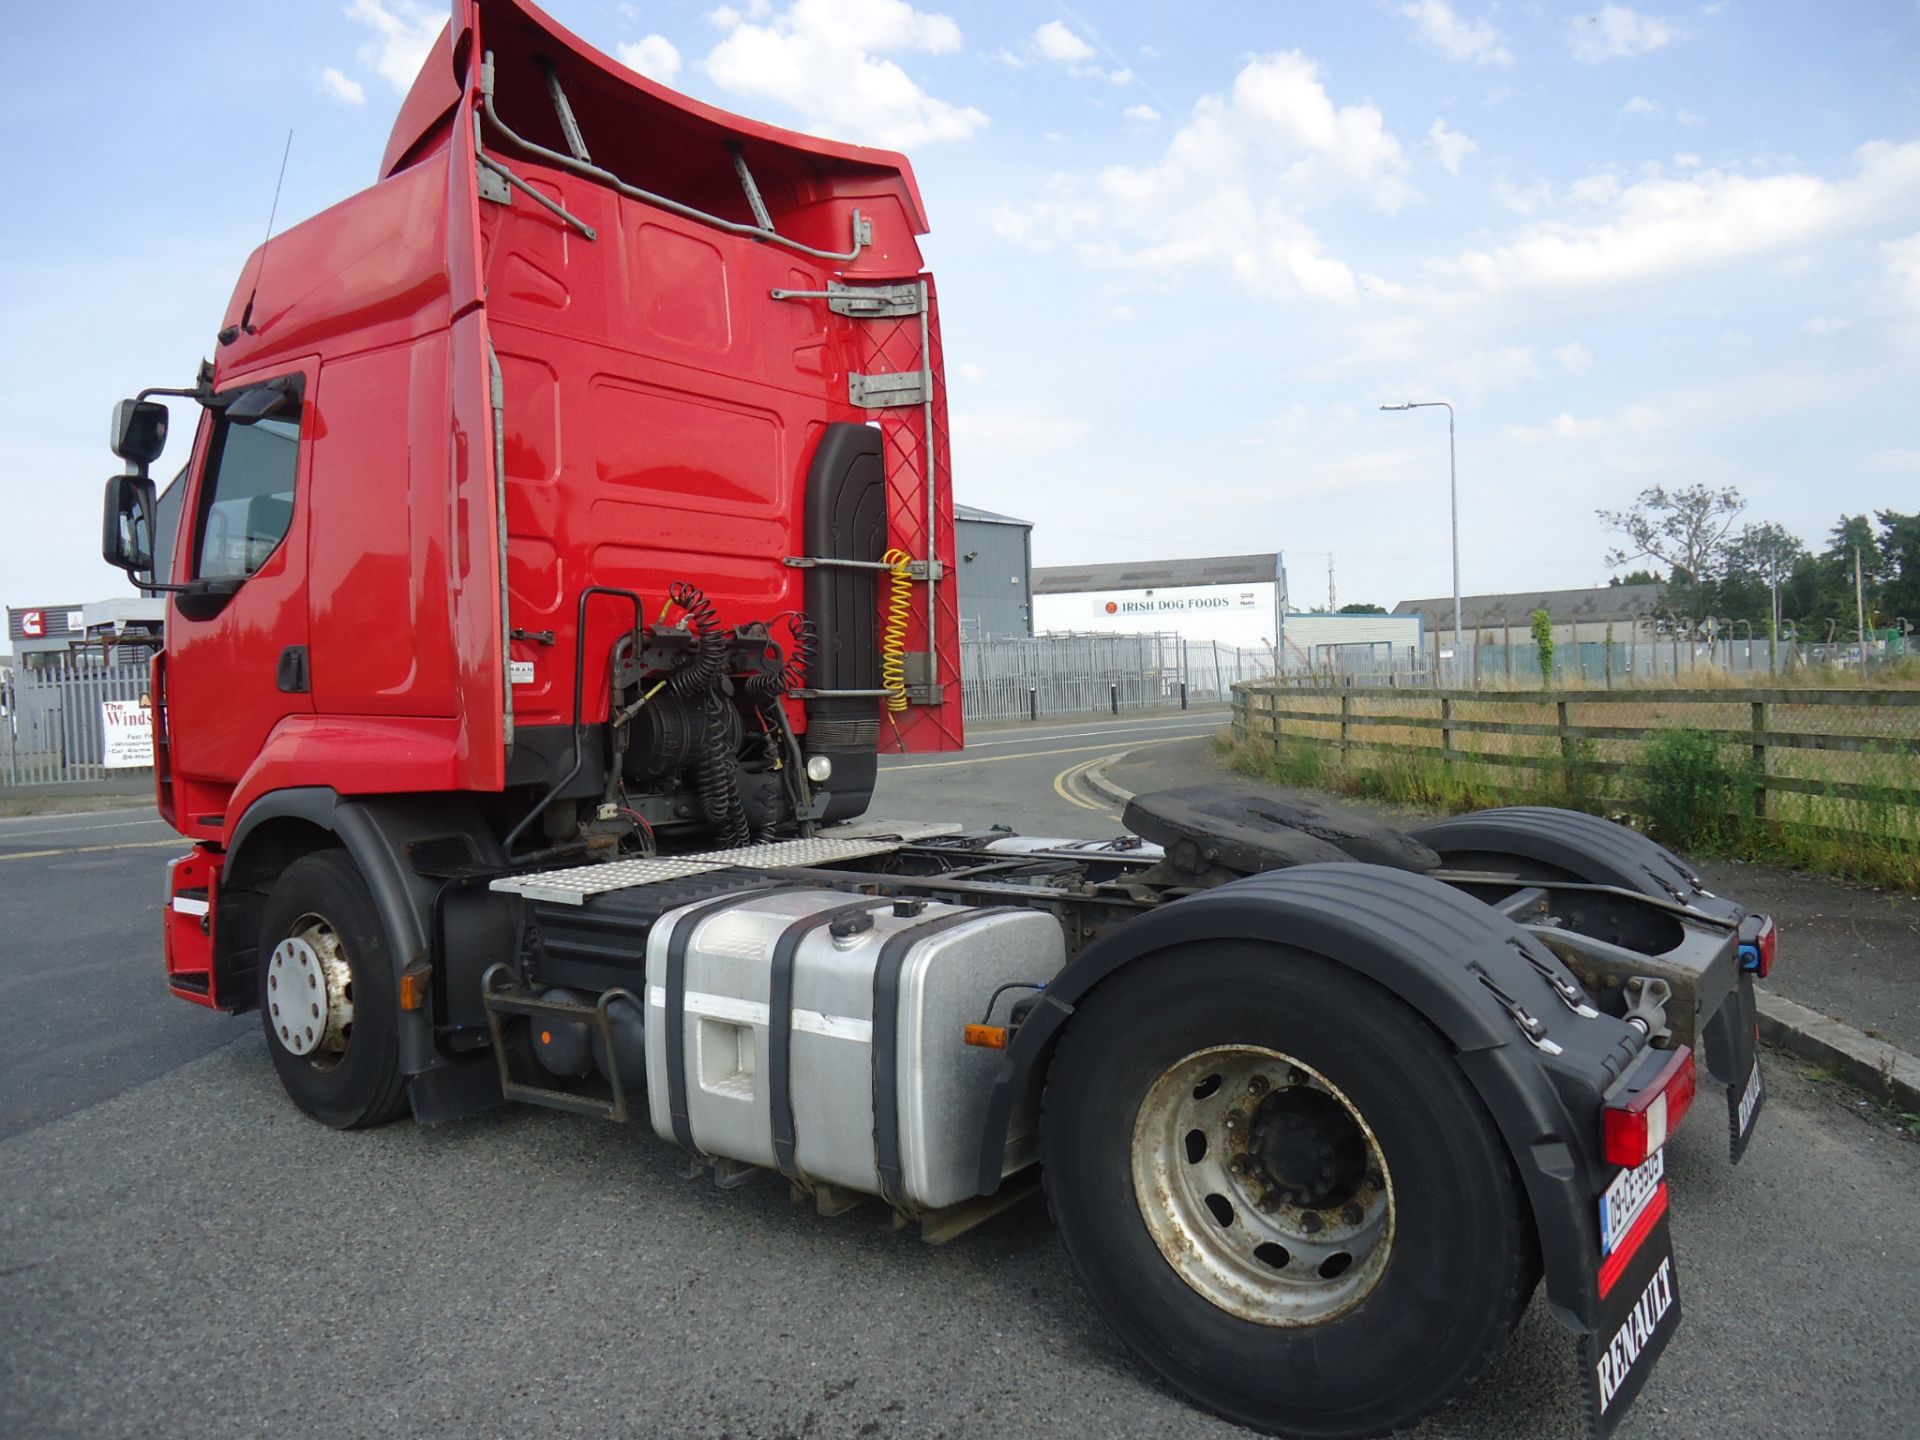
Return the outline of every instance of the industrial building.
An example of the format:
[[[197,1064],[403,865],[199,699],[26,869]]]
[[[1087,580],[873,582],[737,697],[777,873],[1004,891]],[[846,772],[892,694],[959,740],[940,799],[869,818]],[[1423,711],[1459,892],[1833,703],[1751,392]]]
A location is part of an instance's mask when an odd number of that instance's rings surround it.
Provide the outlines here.
[[[1034,573],[1036,627],[1043,631],[1113,633],[1152,632],[1176,634],[1189,642],[1215,643],[1265,653],[1270,668],[1354,670],[1405,666],[1422,646],[1422,623],[1418,617],[1302,613],[1289,610],[1283,555],[1270,552],[1244,555],[1038,568]]]
[[[1553,639],[1557,646],[1604,643],[1610,625],[1616,644],[1645,643],[1657,638],[1668,586],[1657,582],[1565,590],[1473,595],[1461,597],[1462,627],[1474,648],[1530,643],[1532,614],[1544,609],[1553,621]],[[1444,649],[1456,649],[1452,596],[1405,600],[1394,606],[1393,616],[1419,616],[1436,645]]]
[[[1023,637],[1034,634],[1031,522],[968,505],[956,504],[957,576],[962,636],[969,639]]]

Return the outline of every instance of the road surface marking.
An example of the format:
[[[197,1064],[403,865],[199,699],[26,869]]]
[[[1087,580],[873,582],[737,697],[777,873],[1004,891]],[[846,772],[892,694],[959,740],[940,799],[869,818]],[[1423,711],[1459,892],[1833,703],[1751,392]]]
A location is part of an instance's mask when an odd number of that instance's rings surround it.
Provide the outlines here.
[[[178,849],[191,848],[192,842],[177,836],[169,840],[107,844],[41,850],[0,855],[0,861],[10,861],[143,848],[171,847]]]
[[[1062,771],[1054,778],[1053,788],[1060,797],[1079,807],[1118,820],[1119,816],[1105,804],[1082,799],[1075,791],[1076,787],[1092,791],[1085,783],[1085,776],[1089,770],[1119,759],[1127,752],[1123,750],[1078,763]]]
[[[1097,728],[1050,733],[1019,734],[1004,738],[969,741],[968,750],[1040,741],[1047,742],[1101,735],[1113,735],[1119,732],[1177,728],[1206,728],[1224,724],[1231,716],[1230,710],[1223,708],[1213,712],[1194,714],[1187,718],[1172,718],[1114,722]],[[983,733],[995,735],[1000,733],[997,729]]]
[[[1082,754],[1092,751],[1111,751],[1113,741],[1109,740],[1103,744],[939,761],[885,766],[882,774],[930,768],[944,768],[1019,760],[1063,754]],[[1127,751],[1194,738],[1188,734],[1129,743],[1126,747]]]

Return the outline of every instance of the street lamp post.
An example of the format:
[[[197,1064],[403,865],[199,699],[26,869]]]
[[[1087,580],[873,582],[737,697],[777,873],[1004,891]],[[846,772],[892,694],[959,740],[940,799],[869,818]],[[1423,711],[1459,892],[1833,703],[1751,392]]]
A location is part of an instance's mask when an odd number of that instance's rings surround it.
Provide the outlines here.
[[[1446,408],[1449,416],[1449,452],[1454,652],[1454,673],[1456,680],[1462,675],[1460,649],[1463,643],[1459,547],[1458,503],[1454,411],[1450,402],[1407,402],[1396,404],[1383,404],[1378,407],[1384,411],[1406,411],[1416,408]]]

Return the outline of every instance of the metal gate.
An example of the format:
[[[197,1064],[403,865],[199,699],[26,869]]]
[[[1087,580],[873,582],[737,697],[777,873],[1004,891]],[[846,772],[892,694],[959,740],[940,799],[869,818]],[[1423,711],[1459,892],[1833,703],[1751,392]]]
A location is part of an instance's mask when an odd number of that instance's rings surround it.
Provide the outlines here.
[[[147,774],[151,766],[110,770],[104,765],[106,746],[105,702],[139,702],[149,694],[150,673],[146,664],[105,664],[94,656],[62,657],[51,664],[16,668],[1,695],[6,713],[0,724],[0,785],[22,786],[102,779],[109,774]]]

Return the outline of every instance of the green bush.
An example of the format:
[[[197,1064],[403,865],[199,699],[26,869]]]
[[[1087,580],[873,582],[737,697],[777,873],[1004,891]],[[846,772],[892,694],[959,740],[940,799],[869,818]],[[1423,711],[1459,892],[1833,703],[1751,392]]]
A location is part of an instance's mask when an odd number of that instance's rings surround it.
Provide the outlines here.
[[[1741,760],[1737,749],[1696,728],[1673,728],[1654,735],[1645,744],[1630,773],[1651,834],[1664,843],[1683,850],[1723,850],[1737,846],[1748,835],[1754,821],[1754,776],[1751,759]]]

